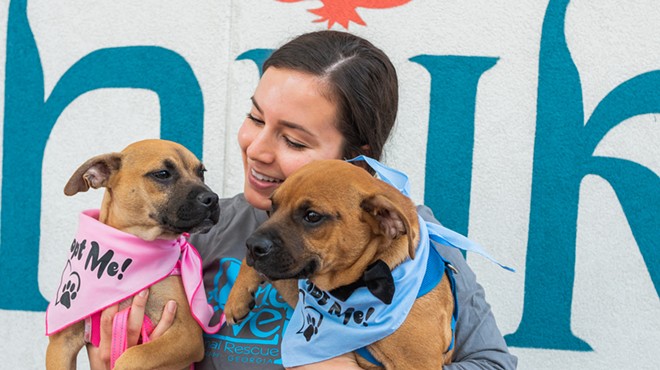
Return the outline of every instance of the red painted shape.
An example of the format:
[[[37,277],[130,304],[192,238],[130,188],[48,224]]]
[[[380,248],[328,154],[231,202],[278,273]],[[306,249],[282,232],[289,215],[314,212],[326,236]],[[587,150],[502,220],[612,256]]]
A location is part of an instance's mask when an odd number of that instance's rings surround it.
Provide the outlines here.
[[[362,19],[357,12],[357,8],[383,9],[396,7],[410,2],[412,0],[321,0],[323,6],[315,9],[309,9],[308,11],[320,17],[313,22],[328,22],[328,29],[332,27],[336,22],[348,30],[350,22],[365,26],[366,24]],[[299,2],[305,0],[276,0],[280,2],[289,3]]]

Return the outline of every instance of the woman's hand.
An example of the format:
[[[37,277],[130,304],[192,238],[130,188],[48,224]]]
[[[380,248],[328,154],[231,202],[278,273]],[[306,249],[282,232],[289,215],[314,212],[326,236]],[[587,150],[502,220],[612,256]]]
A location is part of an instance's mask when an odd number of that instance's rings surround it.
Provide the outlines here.
[[[87,348],[91,370],[110,370],[110,362],[113,320],[115,315],[118,311],[118,304],[107,308],[101,313],[100,343],[98,348],[90,344]],[[140,336],[149,290],[145,289],[133,297],[131,308],[128,318],[127,329],[127,345],[129,348],[137,344]],[[151,340],[158,338],[171,327],[175,316],[177,306],[175,301],[169,301],[164,308],[161,319],[150,336]]]
[[[334,369],[339,370],[362,369],[357,363],[355,354],[352,352],[328,360],[312,364],[289,368],[286,369],[291,370],[332,370]]]

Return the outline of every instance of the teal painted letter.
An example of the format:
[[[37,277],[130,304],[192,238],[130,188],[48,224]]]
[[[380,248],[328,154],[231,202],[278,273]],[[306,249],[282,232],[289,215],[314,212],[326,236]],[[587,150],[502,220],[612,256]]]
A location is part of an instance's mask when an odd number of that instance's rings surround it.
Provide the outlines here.
[[[273,49],[251,49],[239,55],[235,60],[250,60],[254,62],[257,67],[259,71],[259,76],[263,75],[263,64],[268,57],[273,53]]]
[[[464,235],[468,234],[468,228],[474,141],[474,122],[477,87],[480,77],[497,63],[497,58],[481,57],[419,55],[410,60],[423,66],[431,74],[431,85],[425,177],[425,204],[434,210],[435,215],[446,226]]]
[[[551,0],[545,18],[541,42],[538,89],[537,120],[532,187],[532,195],[526,267],[524,305],[522,320],[516,332],[505,337],[511,346],[583,351],[591,351],[591,346],[571,332],[571,310],[574,282],[577,218],[580,182],[584,176],[590,174],[599,175],[610,183],[617,195],[639,247],[657,291],[660,283],[660,250],[657,242],[660,236],[660,178],[648,168],[627,160],[594,156],[593,152],[606,133],[622,121],[636,115],[660,111],[660,71],[654,71],[636,77],[617,87],[601,101],[585,125],[580,77],[567,47],[564,31],[565,12],[570,0]],[[602,248],[617,248],[612,245]]]
[[[46,309],[47,302],[39,291],[38,280],[42,171],[44,150],[51,131],[62,111],[80,95],[95,89],[126,87],[153,90],[160,99],[161,137],[181,142],[201,158],[203,127],[203,101],[200,87],[188,63],[177,53],[158,47],[129,47],[98,50],[86,56],[69,69],[58,82],[49,98],[45,102],[43,74],[39,53],[27,17],[27,0],[14,0],[10,2],[7,32],[3,152],[0,264],[0,309],[38,311]]]

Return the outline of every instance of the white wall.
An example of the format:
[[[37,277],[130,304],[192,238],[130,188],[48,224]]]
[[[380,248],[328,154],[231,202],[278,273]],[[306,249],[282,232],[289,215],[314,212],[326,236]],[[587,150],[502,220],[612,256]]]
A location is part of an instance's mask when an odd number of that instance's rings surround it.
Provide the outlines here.
[[[349,30],[370,40],[389,54],[400,75],[401,101],[397,128],[386,149],[385,162],[406,171],[412,178],[414,200],[423,202],[430,88],[430,73],[408,59],[421,54],[496,57],[498,63],[482,75],[477,92],[470,214],[470,237],[482,243],[502,261],[518,268],[515,274],[508,273],[478,257],[468,259],[485,289],[503,335],[515,332],[522,318],[525,289],[526,257],[536,130],[539,52],[543,22],[549,1],[416,0],[390,9],[357,9],[367,26],[350,23]],[[209,184],[225,197],[241,191],[242,168],[235,134],[250,105],[249,99],[259,77],[252,62],[235,60],[240,53],[257,48],[274,48],[298,33],[327,28],[327,23],[313,23],[315,16],[305,10],[321,7],[322,1],[278,2],[273,0],[197,1],[169,0],[61,1],[29,0],[27,13],[41,61],[46,99],[67,69],[90,52],[105,48],[139,45],[161,46],[182,56],[194,71],[204,97],[204,160]],[[576,258],[571,317],[571,331],[590,345],[593,351],[569,351],[552,349],[511,347],[522,369],[655,369],[660,360],[660,302],[648,269],[618,199],[608,182],[592,174],[582,179],[577,222]],[[39,290],[48,301],[54,294],[79,211],[99,204],[101,192],[85,193],[69,199],[61,191],[72,171],[91,155],[120,150],[132,141],[161,134],[158,97],[151,91],[125,88],[93,90],[80,96],[61,113],[45,147],[42,171],[42,188],[40,233],[38,279]],[[585,118],[590,116],[597,105],[610,91],[630,78],[660,68],[660,8],[656,0],[625,2],[614,0],[572,0],[564,20],[567,43],[581,79]],[[43,368],[46,344],[43,312],[0,309],[0,367],[25,370]],[[629,119],[610,131],[596,149],[596,155],[630,159],[660,174],[660,110]],[[4,0],[0,9],[0,40],[6,40],[10,0]],[[7,49],[15,46],[0,41],[0,77],[4,75]],[[11,110],[0,99],[0,113]],[[25,151],[40,150],[25,142]],[[1,245],[1,259],[9,246]],[[651,261],[657,270],[660,261]],[[345,29],[336,23],[332,29]]]

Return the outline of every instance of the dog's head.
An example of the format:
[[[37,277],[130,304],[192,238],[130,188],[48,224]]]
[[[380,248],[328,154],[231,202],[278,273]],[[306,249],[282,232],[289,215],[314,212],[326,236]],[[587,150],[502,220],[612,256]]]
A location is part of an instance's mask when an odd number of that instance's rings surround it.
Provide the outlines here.
[[[411,200],[389,185],[373,177],[362,168],[340,160],[313,161],[288,178],[272,195],[272,209],[269,219],[256,230],[247,241],[247,263],[270,279],[309,278],[326,291],[355,281],[372,262],[381,259],[393,267],[409,256],[413,257],[418,240],[418,221],[415,207]]]
[[[64,193],[69,196],[95,188],[106,187],[99,220],[118,229],[138,236],[146,240],[174,238],[184,232],[206,232],[219,220],[218,196],[204,183],[204,167],[197,157],[182,145],[167,140],[145,140],[131,144],[119,153],[110,153],[96,156],[88,160],[77,169],[64,188]]]

